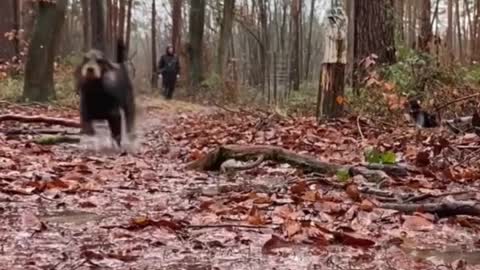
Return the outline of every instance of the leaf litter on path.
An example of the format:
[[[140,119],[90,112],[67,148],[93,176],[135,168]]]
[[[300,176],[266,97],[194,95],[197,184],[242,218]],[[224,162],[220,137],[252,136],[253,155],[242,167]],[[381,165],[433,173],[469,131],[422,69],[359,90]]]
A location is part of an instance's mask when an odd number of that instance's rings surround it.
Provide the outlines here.
[[[377,128],[362,120],[363,139],[359,136],[356,118],[317,124],[314,119],[274,117],[264,112],[238,113],[213,112],[193,106],[182,113],[180,104],[171,104],[167,107],[149,103],[143,113],[141,149],[133,155],[123,156],[113,153],[90,153],[72,145],[40,146],[33,143],[31,134],[8,138],[0,133],[0,196],[2,219],[0,226],[1,251],[0,260],[6,269],[22,269],[29,267],[48,269],[220,269],[346,269],[354,264],[359,269],[433,269],[442,264],[454,264],[451,253],[467,263],[466,269],[476,269],[480,264],[474,255],[478,250],[480,223],[477,217],[462,217],[440,218],[420,212],[407,215],[396,211],[379,208],[385,197],[361,193],[365,185],[376,187],[378,183],[366,183],[362,178],[346,179],[346,183],[327,185],[339,181],[333,176],[323,176],[325,181],[289,166],[267,162],[249,170],[231,173],[190,171],[185,169],[186,162],[197,159],[221,144],[263,144],[279,146],[301,153],[310,154],[323,161],[347,165],[364,163],[364,153],[367,146],[396,154],[398,162],[423,168],[405,177],[383,184],[382,189],[396,193],[429,194],[442,194],[446,191],[479,190],[478,171],[466,158],[469,154],[463,148],[480,145],[480,139],[473,137],[450,137],[444,134],[426,133],[420,137],[410,128]],[[1,111],[31,115],[40,114],[69,118],[76,117],[76,112],[39,107],[5,108]],[[44,127],[40,124],[20,124],[31,129]],[[0,123],[3,129],[11,128],[11,123]],[[453,244],[461,249],[454,252],[448,247]],[[464,199],[480,199],[476,196],[467,195]]]

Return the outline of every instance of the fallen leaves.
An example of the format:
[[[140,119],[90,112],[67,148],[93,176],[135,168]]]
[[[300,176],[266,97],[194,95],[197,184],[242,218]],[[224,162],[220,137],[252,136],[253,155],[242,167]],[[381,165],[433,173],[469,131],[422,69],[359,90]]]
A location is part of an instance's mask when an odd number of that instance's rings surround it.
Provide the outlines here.
[[[357,117],[319,124],[312,118],[292,118],[254,111],[250,113],[182,115],[159,127],[150,125],[144,142],[148,149],[136,156],[87,155],[72,146],[36,146],[28,136],[7,140],[0,134],[0,212],[5,213],[5,221],[0,227],[3,253],[20,261],[24,258],[15,251],[17,230],[36,233],[31,239],[32,250],[41,254],[40,262],[58,261],[54,254],[68,253],[71,257],[114,269],[151,267],[145,258],[157,258],[158,254],[169,253],[172,259],[184,260],[188,257],[222,261],[225,256],[244,259],[246,254],[260,260],[262,254],[250,254],[253,249],[268,255],[282,255],[280,259],[288,260],[300,250],[309,254],[321,252],[327,258],[353,259],[362,270],[384,259],[381,254],[386,253],[391,264],[397,266],[396,260],[404,254],[388,247],[405,245],[403,233],[427,246],[433,243],[469,242],[473,248],[479,245],[474,236],[479,227],[476,218],[453,218],[448,220],[424,213],[410,214],[379,208],[384,202],[403,203],[402,194],[411,194],[422,203],[442,199],[421,194],[444,194],[446,190],[459,190],[468,185],[473,191],[477,189],[478,170],[463,159],[475,152],[479,142],[478,137],[466,136],[455,139],[437,134],[417,136],[412,128],[382,129],[372,126],[370,120],[360,119],[365,141],[358,136]],[[350,171],[338,172],[337,176],[309,174],[286,165],[266,162],[251,170],[240,171],[227,178],[224,173],[187,171],[182,167],[186,161],[199,158],[217,146],[224,143],[277,145],[302,153],[307,153],[325,161],[351,165],[369,163],[363,154],[368,144],[380,153],[372,158],[387,164],[408,165],[408,173],[381,182],[367,182],[365,177],[351,177]],[[83,215],[68,223],[61,218],[42,218],[38,213],[50,214],[60,209],[89,209],[96,219]],[[76,265],[66,260],[60,269],[69,269]],[[376,193],[364,193],[365,187],[380,191]],[[39,247],[47,242],[49,246],[48,253]],[[165,133],[166,142],[159,139],[159,133]],[[412,262],[412,258],[402,257],[403,261]],[[478,195],[470,195],[470,199],[478,200]]]

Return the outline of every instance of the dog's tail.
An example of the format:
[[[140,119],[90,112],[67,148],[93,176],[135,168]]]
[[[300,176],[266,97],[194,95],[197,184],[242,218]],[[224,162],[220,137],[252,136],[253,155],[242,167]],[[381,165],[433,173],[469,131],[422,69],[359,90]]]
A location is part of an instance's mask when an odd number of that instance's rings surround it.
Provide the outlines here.
[[[119,63],[123,63],[125,60],[126,62],[126,48],[125,43],[122,39],[118,39],[117,42],[117,57],[116,62]]]

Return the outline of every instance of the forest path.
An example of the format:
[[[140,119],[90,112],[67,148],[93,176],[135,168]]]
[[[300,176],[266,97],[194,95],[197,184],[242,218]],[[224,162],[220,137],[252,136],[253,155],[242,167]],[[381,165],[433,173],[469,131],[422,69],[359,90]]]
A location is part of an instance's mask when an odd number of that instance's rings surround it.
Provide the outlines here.
[[[435,223],[430,215],[400,215],[394,211],[375,208],[369,210],[350,200],[342,189],[314,184],[316,180],[289,166],[270,164],[239,173],[199,172],[184,169],[184,165],[216,145],[234,143],[278,144],[288,146],[297,145],[299,151],[321,147],[318,157],[349,163],[359,159],[364,143],[355,143],[356,128],[342,129],[330,126],[319,127],[310,120],[278,120],[276,115],[263,117],[255,113],[229,114],[213,109],[178,101],[153,100],[142,100],[139,116],[140,146],[134,154],[121,156],[117,153],[93,153],[71,144],[48,146],[32,144],[32,135],[0,136],[0,208],[2,221],[0,225],[0,269],[285,269],[351,269],[353,263],[362,269],[437,269],[424,259],[436,260],[436,265],[451,263],[460,258],[472,265],[479,264],[479,253],[470,248],[476,244],[476,230],[449,223]],[[2,113],[43,114],[67,118],[77,118],[77,111],[39,106],[22,107],[13,105],[1,108]],[[42,127],[34,124],[1,123],[3,129]],[[343,232],[332,238],[327,230]],[[474,228],[476,219],[464,219]],[[321,140],[316,144],[310,144],[307,140]]]

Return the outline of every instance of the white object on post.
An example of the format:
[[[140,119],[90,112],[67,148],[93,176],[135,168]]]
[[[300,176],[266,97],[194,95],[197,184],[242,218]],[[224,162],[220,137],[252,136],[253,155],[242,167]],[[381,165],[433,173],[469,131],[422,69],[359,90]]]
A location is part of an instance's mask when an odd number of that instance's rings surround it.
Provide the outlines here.
[[[336,63],[347,64],[347,34],[348,20],[342,7],[338,6],[333,8],[332,8],[327,11],[326,21],[324,22],[325,40],[325,48],[324,55],[322,63]]]

